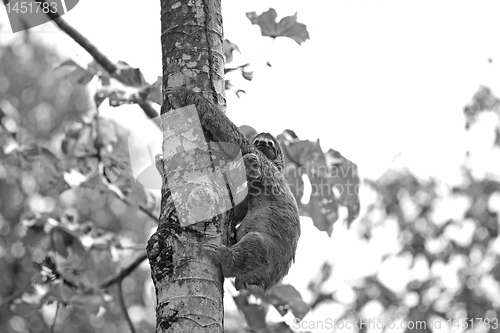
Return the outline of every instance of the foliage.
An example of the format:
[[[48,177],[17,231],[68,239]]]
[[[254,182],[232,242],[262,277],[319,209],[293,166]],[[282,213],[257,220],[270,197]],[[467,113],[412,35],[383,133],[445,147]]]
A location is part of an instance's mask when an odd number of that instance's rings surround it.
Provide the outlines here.
[[[304,24],[297,22],[297,13],[292,16],[283,17],[279,22],[276,23],[277,13],[272,7],[269,10],[258,15],[254,12],[247,13],[248,18],[252,24],[258,25],[261,29],[262,36],[267,36],[274,38],[282,36],[291,38],[299,44],[303,43],[309,38],[309,34]]]
[[[495,129],[495,135],[496,133],[494,144],[498,147],[500,147],[500,99],[494,95],[488,87],[481,86],[477,92],[474,95],[471,102],[464,107],[464,113],[466,117],[466,128],[469,129],[471,125],[475,123],[478,116],[482,113],[487,112],[491,112],[495,113],[498,118],[498,124]]]
[[[347,215],[345,219],[349,226],[358,215],[360,207],[359,198],[359,186],[360,182],[356,165],[341,155],[338,151],[331,149],[324,153],[318,141],[300,140],[292,130],[286,130],[276,137],[281,144],[285,157],[286,167],[285,176],[299,207],[300,215],[312,218],[314,224],[319,230],[327,232],[330,237],[333,230],[333,224],[339,219],[339,205],[347,207]],[[250,141],[258,131],[248,126],[244,126],[244,132]],[[308,198],[304,198],[305,183],[304,177],[311,187],[311,192]],[[304,204],[303,199],[307,199]]]
[[[286,37],[292,39],[300,45],[308,39],[309,39],[309,32],[304,24],[297,22],[297,13],[293,16],[288,16],[281,19],[280,22],[276,22],[277,13],[272,7],[269,10],[259,15],[254,12],[250,12],[246,14],[251,23],[260,27],[261,35],[264,36],[271,37],[273,40],[278,37]],[[263,53],[251,61],[235,67],[226,67],[224,71],[225,75],[231,72],[239,72],[244,79],[250,81],[253,79],[253,72],[248,70],[248,68],[252,63],[263,55]],[[228,40],[224,40],[224,52],[227,65],[233,61],[233,55],[234,51],[240,52],[238,46],[234,43]],[[232,91],[238,96],[245,91],[236,87],[232,84],[230,79],[225,79],[225,89]],[[271,67],[271,63],[267,62],[267,66]]]
[[[161,79],[152,84],[147,83],[139,70],[119,61],[116,74],[110,75],[95,61],[84,68],[72,61],[64,61],[56,71],[57,55],[28,40],[23,43],[1,47],[0,52],[0,257],[0,332],[18,332],[28,328],[33,332],[47,332],[56,318],[55,331],[102,332],[122,332],[128,329],[114,293],[110,287],[117,283],[122,288],[128,308],[139,331],[153,331],[154,308],[149,271],[133,269],[145,258],[141,254],[150,229],[155,227],[158,202],[133,180],[128,162],[125,138],[128,133],[112,121],[99,116],[99,107],[107,98],[111,106],[133,103],[162,102]],[[421,180],[407,170],[391,170],[378,179],[364,182],[377,198],[353,227],[367,243],[374,241],[378,232],[396,228],[397,245],[383,256],[377,272],[345,286],[355,296],[348,303],[341,297],[341,287],[331,286],[335,268],[327,261],[308,287],[312,299],[307,303],[293,286],[280,284],[266,295],[251,289],[234,296],[235,302],[252,328],[268,332],[292,332],[284,322],[271,324],[265,320],[271,305],[282,315],[288,314],[304,320],[310,312],[334,303],[343,308],[340,319],[355,321],[366,319],[367,310],[375,304],[380,305],[379,318],[409,322],[425,321],[430,332],[430,322],[440,318],[458,330],[472,327],[498,332],[499,295],[498,202],[500,183],[494,178],[476,179],[470,170],[464,170],[464,184],[453,188],[436,180]],[[357,216],[360,208],[358,192],[360,182],[356,165],[333,149],[324,152],[319,142],[299,139],[292,130],[285,130],[278,138],[284,149],[287,165],[287,179],[299,204],[301,215],[310,217],[317,228],[331,235],[334,223],[342,214],[338,207],[346,207],[345,219],[350,225]],[[300,44],[308,38],[307,29],[292,16],[276,22],[276,12],[272,9],[260,15],[248,13],[251,22],[260,26],[265,37],[288,36]],[[482,86],[464,111],[469,128],[481,112],[498,112],[498,100],[488,88]],[[381,279],[383,268],[396,260],[406,261],[410,275],[399,290],[387,284]],[[96,79],[101,86],[90,103],[81,86]],[[224,71],[240,73],[246,80],[252,80],[247,63]],[[238,48],[236,44],[226,40],[225,55],[229,64]],[[241,129],[249,138],[257,132],[248,126]],[[305,198],[304,183],[309,182],[312,189],[310,196]],[[226,81],[226,88],[243,92]]]
[[[91,104],[82,86],[75,86],[74,74],[65,79],[62,71],[54,69],[58,57],[43,46],[28,40],[24,43],[5,46],[0,50],[0,80],[6,88],[1,96],[0,157],[0,213],[0,268],[2,272],[0,332],[22,331],[22,327],[29,328],[31,332],[46,332],[53,323],[57,304],[57,331],[93,331],[120,332],[127,329],[122,314],[111,296],[109,278],[136,256],[134,248],[143,249],[149,230],[157,223],[151,210],[157,204],[135,182],[130,173],[126,157],[125,132],[112,122],[89,112]],[[141,313],[153,313],[151,297],[147,288],[149,277],[147,271],[139,271],[125,282],[125,298]],[[148,331],[153,327],[146,321],[140,326]]]
[[[0,249],[2,270],[9,273],[3,277],[0,302],[4,320],[0,321],[2,331],[13,332],[28,327],[34,332],[51,330],[62,331],[99,331],[114,332],[126,330],[122,316],[131,321],[126,307],[134,308],[136,327],[146,332],[152,329],[153,305],[148,271],[131,272],[145,259],[144,244],[150,231],[156,224],[158,202],[133,180],[128,159],[126,139],[128,132],[109,119],[99,116],[99,108],[107,98],[111,106],[136,103],[154,102],[161,104],[161,78],[151,85],[146,82],[140,70],[121,61],[113,65],[116,70],[111,74],[95,60],[85,67],[69,59],[59,63],[57,56],[27,38],[26,42],[4,47],[0,56],[0,87],[6,94],[1,97],[0,155],[2,162],[0,167],[1,195],[1,237]],[[268,295],[249,292],[239,297],[246,302],[252,293],[265,303],[272,305],[283,315],[290,310],[298,317],[303,317],[309,308],[295,288],[287,285],[280,285]],[[82,87],[96,80],[100,87],[91,100]],[[240,67],[242,75],[249,81],[253,74],[245,70],[246,65]],[[226,42],[228,58],[237,45]],[[257,306],[264,324],[266,311]],[[118,298],[109,288],[118,284]],[[61,25],[69,31],[69,26],[60,20]],[[121,300],[123,291],[126,301]]]
[[[368,206],[366,214],[355,224],[355,228],[368,244],[380,236],[380,232],[396,229],[396,245],[385,253],[376,272],[344,287],[354,294],[351,302],[342,301],[341,295],[342,287],[330,288],[330,282],[335,268],[326,262],[316,278],[311,281],[309,289],[313,297],[311,308],[316,309],[326,304],[336,303],[343,308],[342,315],[336,320],[344,320],[352,323],[369,322],[369,314],[376,304],[379,308],[373,318],[385,323],[395,322],[396,327],[403,327],[405,332],[420,331],[432,332],[432,327],[449,328],[460,331],[467,329],[474,331],[496,332],[500,330],[498,321],[500,289],[498,267],[500,263],[500,251],[498,247],[500,182],[493,177],[481,179],[474,178],[470,169],[463,168],[464,182],[459,186],[450,186],[435,179],[420,179],[407,170],[390,170],[377,180],[367,180],[366,184],[376,195],[374,202]],[[464,108],[468,125],[479,112],[497,111],[498,99],[484,86],[475,95],[471,104]],[[403,262],[401,285],[397,287],[384,282],[384,268],[397,262]],[[366,325],[359,328],[361,332],[368,330]],[[399,274],[392,270],[391,275]]]

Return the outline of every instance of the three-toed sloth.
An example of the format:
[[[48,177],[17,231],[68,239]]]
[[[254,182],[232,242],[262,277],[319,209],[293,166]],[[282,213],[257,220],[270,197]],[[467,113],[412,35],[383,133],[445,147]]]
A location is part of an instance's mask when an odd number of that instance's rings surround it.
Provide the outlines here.
[[[217,245],[210,243],[204,245],[205,250],[212,252],[216,260],[221,265],[222,273],[225,277],[236,277],[235,284],[237,290],[254,285],[266,290],[282,280],[287,273],[294,259],[300,232],[299,214],[296,202],[290,190],[284,175],[284,156],[278,141],[268,133],[260,133],[250,142],[241,134],[236,126],[221,112],[217,106],[200,95],[186,88],[179,87],[167,89],[166,95],[174,98],[173,105],[179,107],[195,104],[203,127],[219,141],[224,142],[234,142],[240,146],[245,166],[248,185],[248,210],[245,216],[237,228],[236,235],[236,242],[233,246]]]

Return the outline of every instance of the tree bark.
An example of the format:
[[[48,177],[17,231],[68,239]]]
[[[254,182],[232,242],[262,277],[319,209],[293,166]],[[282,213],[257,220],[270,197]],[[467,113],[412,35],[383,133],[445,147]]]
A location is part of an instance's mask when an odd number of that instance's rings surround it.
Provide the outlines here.
[[[162,107],[163,153],[163,186],[158,231],[149,239],[147,251],[157,298],[157,317],[156,332],[223,332],[223,278],[219,269],[213,261],[209,253],[202,251],[201,244],[208,242],[221,244],[223,239],[227,239],[227,227],[230,217],[229,212],[213,216],[219,206],[224,205],[221,201],[226,184],[212,181],[200,180],[200,175],[214,174],[213,160],[219,152],[210,151],[203,131],[198,131],[192,114],[170,110],[174,107],[165,96]],[[225,109],[224,84],[223,32],[220,0],[161,0],[161,35],[163,67],[163,91],[168,87],[184,86],[203,94],[223,110]],[[199,223],[186,223],[184,219],[194,217],[204,221]],[[206,209],[198,209],[197,204]]]

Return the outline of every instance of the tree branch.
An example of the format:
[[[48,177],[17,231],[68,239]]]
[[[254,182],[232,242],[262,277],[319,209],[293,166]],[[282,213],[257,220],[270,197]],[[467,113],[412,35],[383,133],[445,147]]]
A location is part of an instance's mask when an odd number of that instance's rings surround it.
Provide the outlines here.
[[[27,291],[32,287],[30,286],[29,286],[17,291],[10,295],[6,296],[1,299],[0,307],[7,304],[12,301],[20,297]]]
[[[126,319],[132,333],[136,332],[135,328],[132,322],[128,313],[124,299],[122,287],[122,282],[121,279],[117,285],[118,301],[119,301],[120,307]]]
[[[109,74],[113,75],[117,71],[117,67],[92,43],[84,36],[74,28],[70,25],[57,13],[52,13],[49,11],[45,14],[52,19],[56,25],[76,42],[90,54]]]
[[[152,212],[150,211],[141,204],[139,206],[139,210],[146,214],[148,217],[154,220],[158,223],[158,217],[152,214]]]
[[[57,320],[58,315],[60,306],[60,302],[56,301],[56,311],[54,316],[54,320],[51,326],[50,332],[53,333],[54,331]]]
[[[110,276],[100,283],[99,286],[104,289],[118,282],[121,282],[127,276],[135,270],[139,264],[140,264],[147,258],[146,253],[144,253],[139,256],[131,263],[127,266],[123,268],[118,272]]]
[[[135,333],[136,331],[128,313],[123,294],[122,283],[124,278],[136,269],[138,265],[147,258],[146,253],[144,253],[139,256],[131,263],[127,266],[123,268],[118,272],[110,276],[105,280],[98,285],[104,289],[116,283],[117,285],[118,302],[123,313],[126,319],[132,333]]]
[[[96,61],[100,65],[114,78],[117,71],[117,66],[107,57],[89,40],[78,31],[70,25],[62,18],[60,17],[58,13],[52,13],[50,10],[45,14],[52,19],[57,26],[88,52]],[[153,119],[159,116],[158,112],[154,109],[148,101],[144,100],[137,103],[149,118]],[[42,1],[43,3],[47,1]]]

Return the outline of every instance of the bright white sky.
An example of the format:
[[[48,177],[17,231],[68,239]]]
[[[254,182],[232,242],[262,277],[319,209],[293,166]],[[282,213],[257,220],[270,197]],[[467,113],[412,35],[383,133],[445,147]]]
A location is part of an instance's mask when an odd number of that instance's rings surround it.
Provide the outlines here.
[[[351,0],[273,1],[254,0],[250,1],[223,1],[224,36],[236,43],[242,52],[231,65],[237,65],[257,57],[270,46],[272,40],[261,36],[257,26],[252,26],[245,16],[248,11],[262,12],[273,6],[281,17],[298,13],[298,21],[307,25],[311,39],[301,46],[289,39],[278,38],[270,51],[256,61],[253,82],[234,81],[248,92],[239,99],[228,92],[228,115],[237,125],[248,124],[259,130],[278,134],[286,128],[293,129],[300,138],[314,140],[319,138],[324,150],[334,148],[357,164],[362,177],[375,178],[393,165],[408,166],[420,176],[436,175],[438,179],[455,182],[460,180],[460,167],[468,148],[472,153],[469,163],[480,173],[497,170],[500,158],[490,151],[496,118],[486,115],[470,134],[465,131],[462,109],[480,85],[487,85],[500,96],[500,4],[499,0],[483,1],[371,1]],[[151,83],[161,72],[159,1],[95,0],[82,0],[77,7],[64,17],[113,60],[124,60],[143,71]],[[338,224],[335,229],[332,241],[316,230],[304,227],[296,265],[289,276],[289,281],[305,286],[310,276],[328,256],[334,261],[337,280],[375,269],[378,264],[377,256],[368,245],[357,242]],[[50,23],[33,31],[66,55],[84,64],[90,60],[90,56]],[[137,124],[139,109],[135,107],[123,107],[104,111],[108,114],[119,114],[123,123]],[[0,22],[7,23],[5,11],[0,9]],[[368,262],[372,262],[375,267],[355,267]],[[8,39],[10,34],[3,32],[0,39]],[[266,60],[273,64],[272,69],[265,66]],[[398,277],[392,267],[389,275]]]
[[[254,64],[254,81],[234,80],[248,93],[239,99],[228,92],[228,113],[235,123],[252,125],[259,131],[278,133],[287,128],[293,129],[301,138],[313,140],[320,138],[324,151],[333,147],[358,164],[362,177],[376,177],[392,165],[396,156],[400,156],[398,163],[409,166],[421,175],[435,175],[455,182],[466,148],[476,147],[477,135],[465,133],[462,109],[480,85],[487,85],[500,95],[500,44],[499,40],[500,22],[497,17],[500,7],[499,1],[420,1],[416,2],[386,1],[223,1],[225,37],[238,44],[242,54],[230,65],[243,63],[258,56],[272,44],[270,38],[260,36],[259,28],[250,24],[244,13],[251,11],[261,12],[273,6],[281,17],[297,12],[299,21],[307,25],[311,38],[301,47],[290,39],[278,38],[271,49]],[[159,1],[144,1],[140,7],[132,0],[85,0],[63,17],[92,41],[113,60],[124,60],[142,70],[151,83],[161,72]],[[31,31],[56,47],[64,54],[85,64],[91,57],[52,24],[52,22]],[[488,154],[493,134],[484,123],[477,132],[490,137],[481,139],[480,154]],[[0,22],[7,23],[6,12],[0,9]],[[12,34],[3,32],[0,38],[7,39]],[[124,116],[123,122],[138,123]],[[272,69],[265,66],[266,60],[273,64]],[[485,167],[481,157],[481,168]]]
[[[324,149],[335,148],[359,165],[362,176],[376,177],[391,165],[400,152],[404,163],[422,175],[433,174],[453,180],[471,139],[464,131],[462,109],[480,84],[487,85],[500,95],[500,44],[499,40],[500,22],[497,17],[500,7],[499,1],[387,1],[267,1],[223,1],[225,37],[238,44],[242,54],[233,63],[238,64],[255,58],[268,48],[272,40],[260,36],[258,26],[251,26],[244,14],[249,11],[262,12],[272,6],[280,16],[293,15],[297,10],[299,21],[307,25],[311,38],[302,47],[287,38],[279,38],[269,52],[256,61],[254,82],[239,82],[248,93],[239,99],[228,92],[228,114],[238,124],[249,124],[261,131],[278,133],[287,128],[294,129],[300,138],[314,140],[319,137]],[[140,68],[152,83],[161,72],[159,1],[144,1],[139,7],[135,1],[119,0],[82,0],[75,9],[63,16],[113,60],[124,60]],[[90,56],[50,23],[32,31],[55,46],[63,53],[84,63],[90,60]],[[0,9],[0,22],[7,23],[5,11]],[[490,140],[486,137],[483,149],[489,149]],[[270,61],[272,68],[265,67],[265,61]],[[0,37],[8,38],[10,34],[3,32]],[[477,132],[487,134],[484,128]]]

